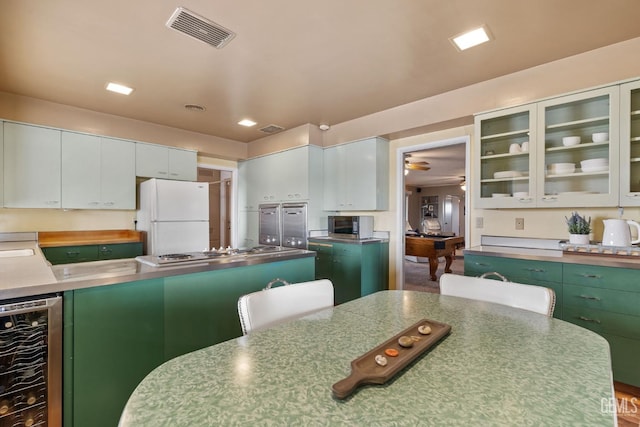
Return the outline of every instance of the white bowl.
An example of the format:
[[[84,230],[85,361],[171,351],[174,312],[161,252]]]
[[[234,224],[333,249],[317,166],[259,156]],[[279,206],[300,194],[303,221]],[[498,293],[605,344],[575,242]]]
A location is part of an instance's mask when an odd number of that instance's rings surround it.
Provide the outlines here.
[[[601,133],[596,133],[592,134],[592,141],[597,143],[600,142],[604,142],[608,141],[609,135],[607,132],[599,132]]]
[[[523,176],[522,175],[522,173],[518,171],[499,171],[494,173],[494,179],[510,178]]]
[[[527,192],[514,192],[513,195],[513,197],[518,198],[525,198],[529,197],[529,193]]]
[[[494,193],[493,192],[492,197],[497,198],[501,198],[510,197],[512,196],[508,193]]]
[[[594,159],[590,159],[584,160],[580,162],[582,171],[585,172],[598,172],[607,170],[609,168],[608,159],[606,158],[596,158]]]
[[[581,136],[567,136],[569,137],[564,137],[562,138],[562,142],[564,146],[572,146],[580,144],[581,140]]]
[[[549,175],[550,174],[554,175],[557,174],[569,174],[574,172],[575,170],[575,164],[573,163],[553,163],[548,166]]]

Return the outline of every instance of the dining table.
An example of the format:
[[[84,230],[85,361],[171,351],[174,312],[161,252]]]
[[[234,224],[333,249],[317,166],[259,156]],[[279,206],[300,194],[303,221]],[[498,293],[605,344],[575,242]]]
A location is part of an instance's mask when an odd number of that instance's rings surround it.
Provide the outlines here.
[[[119,427],[162,426],[455,426],[481,425],[504,426],[526,425],[537,426],[549,425],[616,426],[615,404],[609,347],[605,339],[591,331],[561,320],[509,306],[417,291],[389,290],[376,293],[177,357],[164,363],[146,376],[128,399],[119,421]],[[351,363],[423,319],[449,326],[451,330],[382,384],[362,384],[347,396],[337,397],[332,386],[351,375]]]

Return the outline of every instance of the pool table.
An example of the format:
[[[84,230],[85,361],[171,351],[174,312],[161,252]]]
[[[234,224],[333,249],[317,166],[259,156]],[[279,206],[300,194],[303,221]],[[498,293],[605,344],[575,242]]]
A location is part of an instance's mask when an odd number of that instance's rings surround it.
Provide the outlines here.
[[[436,272],[438,265],[438,258],[442,256],[446,260],[444,272],[448,273],[452,272],[450,268],[452,261],[452,257],[457,246],[464,243],[464,236],[447,237],[431,236],[405,236],[405,255],[424,257],[429,258],[430,277],[433,282],[437,280]]]

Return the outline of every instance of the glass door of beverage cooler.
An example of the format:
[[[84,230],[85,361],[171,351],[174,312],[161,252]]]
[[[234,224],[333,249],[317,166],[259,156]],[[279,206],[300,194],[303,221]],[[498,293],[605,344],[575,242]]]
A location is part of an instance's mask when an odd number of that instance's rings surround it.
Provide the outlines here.
[[[61,412],[61,344],[62,298],[58,296],[45,298],[6,302],[0,302],[0,427],[24,426],[28,427],[43,426],[60,426],[62,421]]]

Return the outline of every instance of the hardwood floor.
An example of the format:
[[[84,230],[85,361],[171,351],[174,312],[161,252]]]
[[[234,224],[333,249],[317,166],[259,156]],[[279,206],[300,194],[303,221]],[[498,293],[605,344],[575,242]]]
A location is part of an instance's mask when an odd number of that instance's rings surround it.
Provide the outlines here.
[[[618,422],[619,427],[640,427],[640,388],[617,382],[614,382],[615,395],[617,400]]]
[[[614,382],[618,423],[618,427],[640,427],[640,388],[618,382]],[[413,290],[436,293],[439,293],[438,283],[430,280],[428,276],[428,263],[424,264],[418,264],[405,261],[405,282],[403,288],[407,290]],[[452,265],[452,269],[455,274],[463,274],[463,257],[458,257]],[[442,272],[442,265],[440,265],[438,272],[438,278]]]

